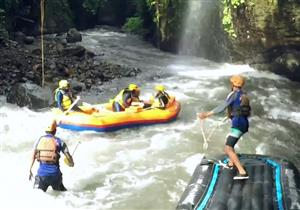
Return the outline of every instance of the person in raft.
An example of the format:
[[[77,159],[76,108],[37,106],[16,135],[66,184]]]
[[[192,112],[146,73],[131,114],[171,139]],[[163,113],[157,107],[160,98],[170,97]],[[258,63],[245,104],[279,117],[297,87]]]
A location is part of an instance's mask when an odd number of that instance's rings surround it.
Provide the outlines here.
[[[228,115],[231,120],[232,124],[230,133],[228,134],[224,151],[229,158],[229,162],[223,167],[232,169],[234,165],[238,171],[238,175],[235,176],[234,179],[248,179],[249,177],[245,169],[242,165],[234,149],[235,145],[238,141],[248,130],[249,125],[248,118],[250,116],[251,110],[249,99],[246,94],[242,89],[245,83],[245,79],[239,75],[235,75],[230,78],[231,86],[231,91],[227,97],[224,103],[220,105],[211,111],[199,113],[198,116],[200,119],[204,119],[213,115],[223,112],[227,107]]]
[[[70,108],[74,101],[74,98],[71,90],[70,83],[66,80],[60,80],[59,82],[59,86],[55,91],[55,101],[57,105],[58,108],[63,112],[64,112]],[[77,106],[77,105],[74,105],[72,108],[73,111],[86,112],[82,110]]]
[[[69,152],[67,145],[59,138],[55,136],[57,125],[55,120],[45,129],[46,135],[41,136],[35,143],[32,154],[30,167],[29,174],[29,180],[33,178],[32,168],[36,160],[40,162],[40,163],[34,183],[34,188],[40,189],[46,192],[48,187],[51,186],[54,190],[61,191],[65,191],[67,190],[63,184],[62,179],[62,174],[60,170],[59,160],[60,158],[60,151],[66,156],[64,161],[69,167],[73,167],[74,165],[73,159]]]
[[[166,91],[166,90],[165,86],[161,85],[156,85],[155,88],[156,92],[157,91],[154,97],[154,102],[153,100],[152,107],[154,107],[163,109],[167,108],[170,100],[170,96],[169,95]]]
[[[132,102],[142,102],[139,98],[140,93],[140,89],[137,85],[132,83],[133,84],[129,84],[125,89],[121,90],[117,96],[113,99],[112,108],[114,112],[119,112],[123,111],[127,108],[131,106]]]

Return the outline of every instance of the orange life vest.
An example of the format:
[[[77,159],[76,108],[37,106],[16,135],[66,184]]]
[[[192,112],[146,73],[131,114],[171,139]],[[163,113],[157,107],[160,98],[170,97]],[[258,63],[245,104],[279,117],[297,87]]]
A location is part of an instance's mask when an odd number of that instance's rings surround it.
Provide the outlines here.
[[[37,145],[36,151],[37,149],[36,158],[39,162],[40,161],[51,163],[57,163],[58,159],[58,155],[57,150],[56,141],[54,137],[50,137],[44,136],[43,138],[42,136]]]

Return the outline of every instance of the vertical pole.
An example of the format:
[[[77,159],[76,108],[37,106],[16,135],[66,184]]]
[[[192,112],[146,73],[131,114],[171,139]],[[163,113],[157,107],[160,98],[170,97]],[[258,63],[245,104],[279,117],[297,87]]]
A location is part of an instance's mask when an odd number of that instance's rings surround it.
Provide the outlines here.
[[[44,87],[45,78],[44,63],[44,38],[43,34],[44,30],[44,10],[45,4],[44,0],[41,0],[40,4],[41,16],[40,30],[41,34],[41,53],[42,69],[42,87]]]

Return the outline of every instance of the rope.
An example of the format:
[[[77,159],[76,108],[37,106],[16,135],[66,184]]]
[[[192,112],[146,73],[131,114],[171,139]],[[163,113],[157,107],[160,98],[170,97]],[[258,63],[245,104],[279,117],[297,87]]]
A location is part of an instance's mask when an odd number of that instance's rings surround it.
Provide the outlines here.
[[[200,120],[200,127],[202,136],[204,141],[203,145],[203,149],[207,150],[208,148],[208,141],[205,135],[204,130],[204,120]]]
[[[45,4],[44,0],[41,0],[40,4],[41,16],[41,23],[40,27],[41,37],[41,53],[42,69],[42,87],[44,86],[45,80],[44,62],[44,38],[43,34],[44,30],[44,12]]]
[[[204,120],[200,120],[200,127],[202,136],[204,141],[203,145],[203,149],[207,150],[208,148],[208,143],[210,140],[210,139],[218,126],[219,128],[221,124],[222,125],[228,118],[229,117],[224,117],[220,122],[216,123],[216,124],[210,131],[207,138],[205,135],[204,128]]]

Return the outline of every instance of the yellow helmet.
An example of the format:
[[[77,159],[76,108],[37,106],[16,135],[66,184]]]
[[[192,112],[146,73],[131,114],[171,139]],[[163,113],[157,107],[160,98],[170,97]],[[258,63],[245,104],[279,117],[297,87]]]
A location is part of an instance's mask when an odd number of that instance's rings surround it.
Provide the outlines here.
[[[242,76],[238,75],[233,75],[230,79],[230,83],[231,81],[232,85],[237,87],[241,87],[245,84],[245,80]]]
[[[139,88],[137,85],[132,83],[133,84],[129,84],[128,87],[128,89],[132,91],[134,90],[138,90]]]
[[[56,121],[54,121],[56,120],[52,121],[50,125],[45,129],[45,132],[55,132],[56,131],[57,125]]]
[[[165,86],[161,85],[156,85],[155,88],[155,90],[163,92],[164,90],[165,92]]]
[[[59,83],[59,88],[63,88],[62,89],[70,87],[69,86],[69,82],[66,80],[60,80]]]

